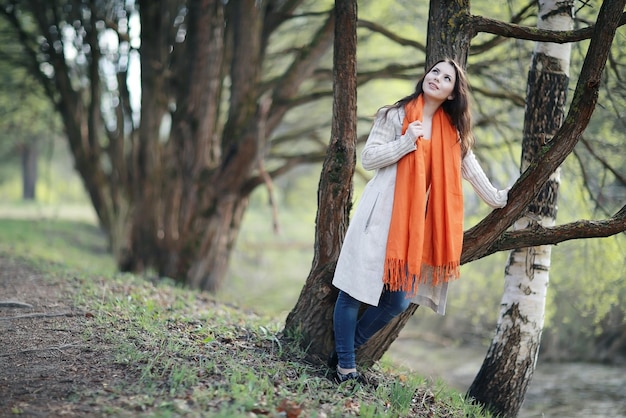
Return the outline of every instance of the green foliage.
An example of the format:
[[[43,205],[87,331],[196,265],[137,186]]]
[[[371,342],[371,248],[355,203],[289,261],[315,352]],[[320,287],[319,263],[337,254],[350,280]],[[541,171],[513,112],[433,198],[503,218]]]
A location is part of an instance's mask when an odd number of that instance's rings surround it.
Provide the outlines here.
[[[61,128],[59,118],[48,97],[46,97],[41,87],[24,66],[24,54],[20,46],[8,32],[8,24],[4,19],[0,19],[0,41],[3,45],[2,58],[0,62],[0,131],[3,137],[0,145],[0,184],[19,169],[20,148],[27,144],[38,144],[43,151],[46,145],[50,146],[53,139],[61,133]]]

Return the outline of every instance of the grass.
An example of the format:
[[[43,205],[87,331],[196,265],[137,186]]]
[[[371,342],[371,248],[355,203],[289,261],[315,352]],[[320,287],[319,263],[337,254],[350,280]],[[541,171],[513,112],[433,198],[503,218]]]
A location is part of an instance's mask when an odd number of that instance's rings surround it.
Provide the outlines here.
[[[106,253],[104,239],[92,224],[67,221],[27,221],[0,219],[0,251],[34,265],[55,280],[71,285],[74,305],[88,313],[83,338],[86,344],[97,344],[111,354],[112,366],[124,370],[124,379],[104,392],[82,394],[80,398],[99,404],[106,415],[168,417],[185,416],[240,417],[263,416],[309,417],[378,416],[487,417],[477,406],[468,404],[461,394],[439,382],[432,382],[383,362],[370,371],[379,383],[376,387],[353,384],[336,385],[330,381],[326,367],[307,363],[305,354],[297,344],[282,337],[282,321],[221,302],[209,294],[182,289],[169,282],[152,282],[133,275],[113,273],[112,261]]]

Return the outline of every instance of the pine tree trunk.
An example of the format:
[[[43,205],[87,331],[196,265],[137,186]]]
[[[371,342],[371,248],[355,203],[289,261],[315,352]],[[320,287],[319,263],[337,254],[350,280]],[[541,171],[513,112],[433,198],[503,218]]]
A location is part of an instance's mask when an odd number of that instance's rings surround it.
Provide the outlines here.
[[[549,278],[551,246],[542,246],[512,250],[505,271],[505,288],[495,335],[480,370],[468,391],[468,395],[484,405],[494,413],[507,417],[516,416],[521,408],[528,386],[534,372],[539,349],[545,314],[545,302]],[[558,130],[564,119],[564,112],[568,82],[570,46],[538,43],[534,52],[528,79],[521,171],[525,170],[536,158],[542,146],[546,144]],[[543,226],[553,226],[556,221],[558,188],[560,183],[560,170],[557,169],[528,208],[529,214],[516,222],[513,229],[525,229],[538,222]],[[563,2],[540,2],[538,26],[545,29],[566,29],[572,27],[573,1]]]

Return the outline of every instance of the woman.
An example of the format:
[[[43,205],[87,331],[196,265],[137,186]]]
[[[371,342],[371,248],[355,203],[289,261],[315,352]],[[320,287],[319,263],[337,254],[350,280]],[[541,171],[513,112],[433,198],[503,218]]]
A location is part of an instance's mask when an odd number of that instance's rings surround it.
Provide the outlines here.
[[[463,70],[452,60],[446,59],[436,63],[418,82],[414,93],[379,111],[362,154],[362,166],[368,170],[376,170],[375,175],[368,183],[347,232],[332,283],[340,290],[334,312],[335,351],[330,360],[331,367],[337,366],[335,381],[362,380],[356,369],[355,350],[412,303],[429,307],[443,316],[445,309],[448,281],[459,277],[463,232],[463,195],[461,178],[468,180],[481,198],[493,208],[506,206],[508,190],[497,190],[487,178],[471,150],[473,143],[469,105],[469,86]],[[361,317],[357,318],[361,302],[370,305]]]

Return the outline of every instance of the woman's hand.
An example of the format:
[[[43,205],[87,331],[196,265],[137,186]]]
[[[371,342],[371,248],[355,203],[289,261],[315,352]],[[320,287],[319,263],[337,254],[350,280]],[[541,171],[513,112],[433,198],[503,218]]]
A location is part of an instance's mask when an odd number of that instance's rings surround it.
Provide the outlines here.
[[[421,121],[417,120],[410,123],[407,128],[406,133],[407,134],[416,141],[419,138],[424,136],[424,131],[423,126]]]

